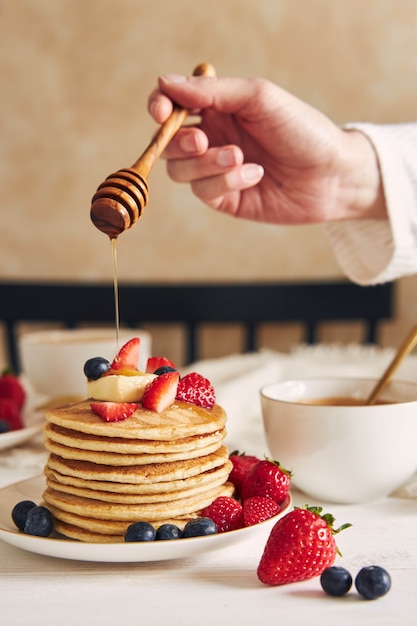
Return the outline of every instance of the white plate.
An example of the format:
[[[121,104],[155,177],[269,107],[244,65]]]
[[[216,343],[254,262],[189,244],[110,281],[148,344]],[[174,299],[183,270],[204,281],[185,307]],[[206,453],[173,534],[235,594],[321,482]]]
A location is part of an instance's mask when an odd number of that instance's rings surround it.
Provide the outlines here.
[[[34,410],[28,413],[24,418],[25,428],[0,434],[0,452],[19,445],[30,439],[36,434],[41,431],[43,424],[43,412]]]
[[[292,502],[290,497],[286,507],[276,516],[260,524],[234,531],[209,536],[165,541],[117,543],[113,544],[101,544],[80,542],[64,538],[41,538],[23,534],[16,529],[11,517],[11,512],[15,504],[26,499],[39,503],[45,486],[44,477],[39,476],[4,487],[0,491],[0,539],[9,544],[28,551],[43,555],[73,560],[120,563],[125,562],[145,562],[178,559],[193,557],[206,552],[222,549],[262,533],[267,533],[277,520],[289,511]]]

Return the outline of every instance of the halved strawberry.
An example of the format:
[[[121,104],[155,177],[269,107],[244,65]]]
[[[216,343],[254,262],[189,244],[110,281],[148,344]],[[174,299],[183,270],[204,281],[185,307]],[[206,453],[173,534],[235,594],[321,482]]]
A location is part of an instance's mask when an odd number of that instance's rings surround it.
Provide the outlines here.
[[[129,370],[137,370],[138,366],[140,339],[138,338],[133,338],[122,346],[116,356],[111,365],[111,369],[114,370],[126,369]]]
[[[129,417],[135,412],[138,407],[137,403],[102,401],[104,402],[94,402],[90,404],[92,411],[98,415],[102,419],[107,422],[121,421]]]
[[[146,368],[146,373],[154,373],[158,369],[162,367],[171,367],[176,370],[177,369],[174,363],[165,357],[157,356],[153,356],[148,358]]]
[[[175,402],[179,379],[179,372],[175,371],[162,374],[150,382],[146,388],[142,400],[142,404],[144,408],[160,413],[169,406]]]

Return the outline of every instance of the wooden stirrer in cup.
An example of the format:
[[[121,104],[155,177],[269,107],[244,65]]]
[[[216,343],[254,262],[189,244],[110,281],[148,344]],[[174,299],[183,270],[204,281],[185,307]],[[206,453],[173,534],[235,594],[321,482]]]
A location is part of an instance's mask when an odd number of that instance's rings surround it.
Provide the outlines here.
[[[169,142],[184,122],[188,114],[188,110],[175,105],[172,114],[159,129],[144,152],[130,168],[122,169],[108,177],[98,188],[92,199],[90,215],[93,224],[113,240],[125,230],[132,227],[140,217],[148,201],[148,189],[147,178],[154,164]],[[210,64],[202,63],[196,67],[193,73],[194,76],[215,76],[215,70]]]
[[[417,343],[417,325],[415,325],[402,343],[393,359],[387,368],[366,400],[364,405],[373,405],[382,391],[391,380],[394,373],[405,357],[410,353]]]

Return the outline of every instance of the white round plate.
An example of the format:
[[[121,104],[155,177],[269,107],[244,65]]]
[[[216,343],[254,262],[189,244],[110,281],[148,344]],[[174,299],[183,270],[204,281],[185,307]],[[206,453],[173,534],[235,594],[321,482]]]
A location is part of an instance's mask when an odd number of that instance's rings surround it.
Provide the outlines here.
[[[18,502],[28,499],[40,504],[45,485],[43,476],[39,476],[4,487],[0,491],[0,539],[9,544],[33,553],[54,557],[75,560],[99,562],[146,562],[179,559],[196,556],[204,553],[222,549],[252,537],[258,533],[267,533],[277,520],[289,511],[292,503],[291,496],[283,510],[276,516],[259,524],[239,530],[208,536],[174,540],[149,542],[102,544],[80,542],[60,537],[42,538],[24,534],[18,531],[11,518],[11,511]]]
[[[0,434],[0,451],[6,450],[19,445],[30,439],[36,434],[41,431],[43,424],[43,413],[40,411],[30,411],[24,418],[25,428]]]

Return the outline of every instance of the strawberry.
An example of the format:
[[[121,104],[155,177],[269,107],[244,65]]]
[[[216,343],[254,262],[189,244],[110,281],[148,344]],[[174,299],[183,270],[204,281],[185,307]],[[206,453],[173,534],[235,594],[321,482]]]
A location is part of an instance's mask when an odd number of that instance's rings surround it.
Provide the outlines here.
[[[260,461],[259,457],[248,455],[235,451],[230,454],[229,458],[233,465],[233,468],[229,476],[229,479],[233,484],[235,488],[235,496],[240,497],[242,485],[245,478],[250,469]]]
[[[253,466],[249,471],[242,485],[241,497],[242,501],[250,497],[257,496],[270,497],[279,504],[285,499],[289,492],[291,477],[292,473],[282,468],[278,462],[269,459],[265,459]]]
[[[19,411],[23,408],[26,398],[26,393],[18,377],[8,370],[5,370],[0,377],[0,398],[7,398],[13,401]]]
[[[169,367],[175,370],[177,369],[173,362],[165,357],[153,356],[148,358],[146,366],[146,373],[154,373],[158,369],[162,367]]]
[[[210,409],[215,405],[215,391],[209,380],[197,373],[193,372],[184,376],[179,382],[177,393],[177,399],[205,408]]]
[[[19,430],[23,428],[24,426],[20,411],[16,405],[13,399],[9,398],[0,398],[0,420],[7,423],[11,431]]]
[[[280,505],[275,501],[270,498],[254,496],[256,497],[247,498],[243,504],[243,518],[244,526],[251,526],[264,521],[278,514],[280,510]]]
[[[137,370],[138,366],[140,339],[138,338],[133,338],[121,347],[119,351],[111,364],[111,370],[119,370],[123,369],[132,370]]]
[[[131,416],[135,412],[138,407],[138,403],[118,402],[105,401],[101,402],[94,402],[90,404],[92,411],[98,415],[102,419],[107,422],[114,422],[123,420]]]
[[[179,372],[175,371],[173,372],[168,372],[153,379],[146,387],[142,399],[142,404],[144,408],[160,413],[169,406],[174,403],[177,391],[179,378]]]
[[[219,533],[235,530],[243,527],[243,512],[242,505],[234,498],[227,496],[219,496],[207,507],[201,512],[201,516],[210,518],[216,523]]]
[[[257,569],[258,578],[264,583],[270,585],[278,585],[305,580],[318,576],[327,568],[333,565],[338,551],[333,535],[351,525],[346,523],[337,530],[333,529],[334,517],[330,514],[321,515],[322,507],[306,507],[296,508],[277,521],[272,530],[266,543],[265,548]]]

